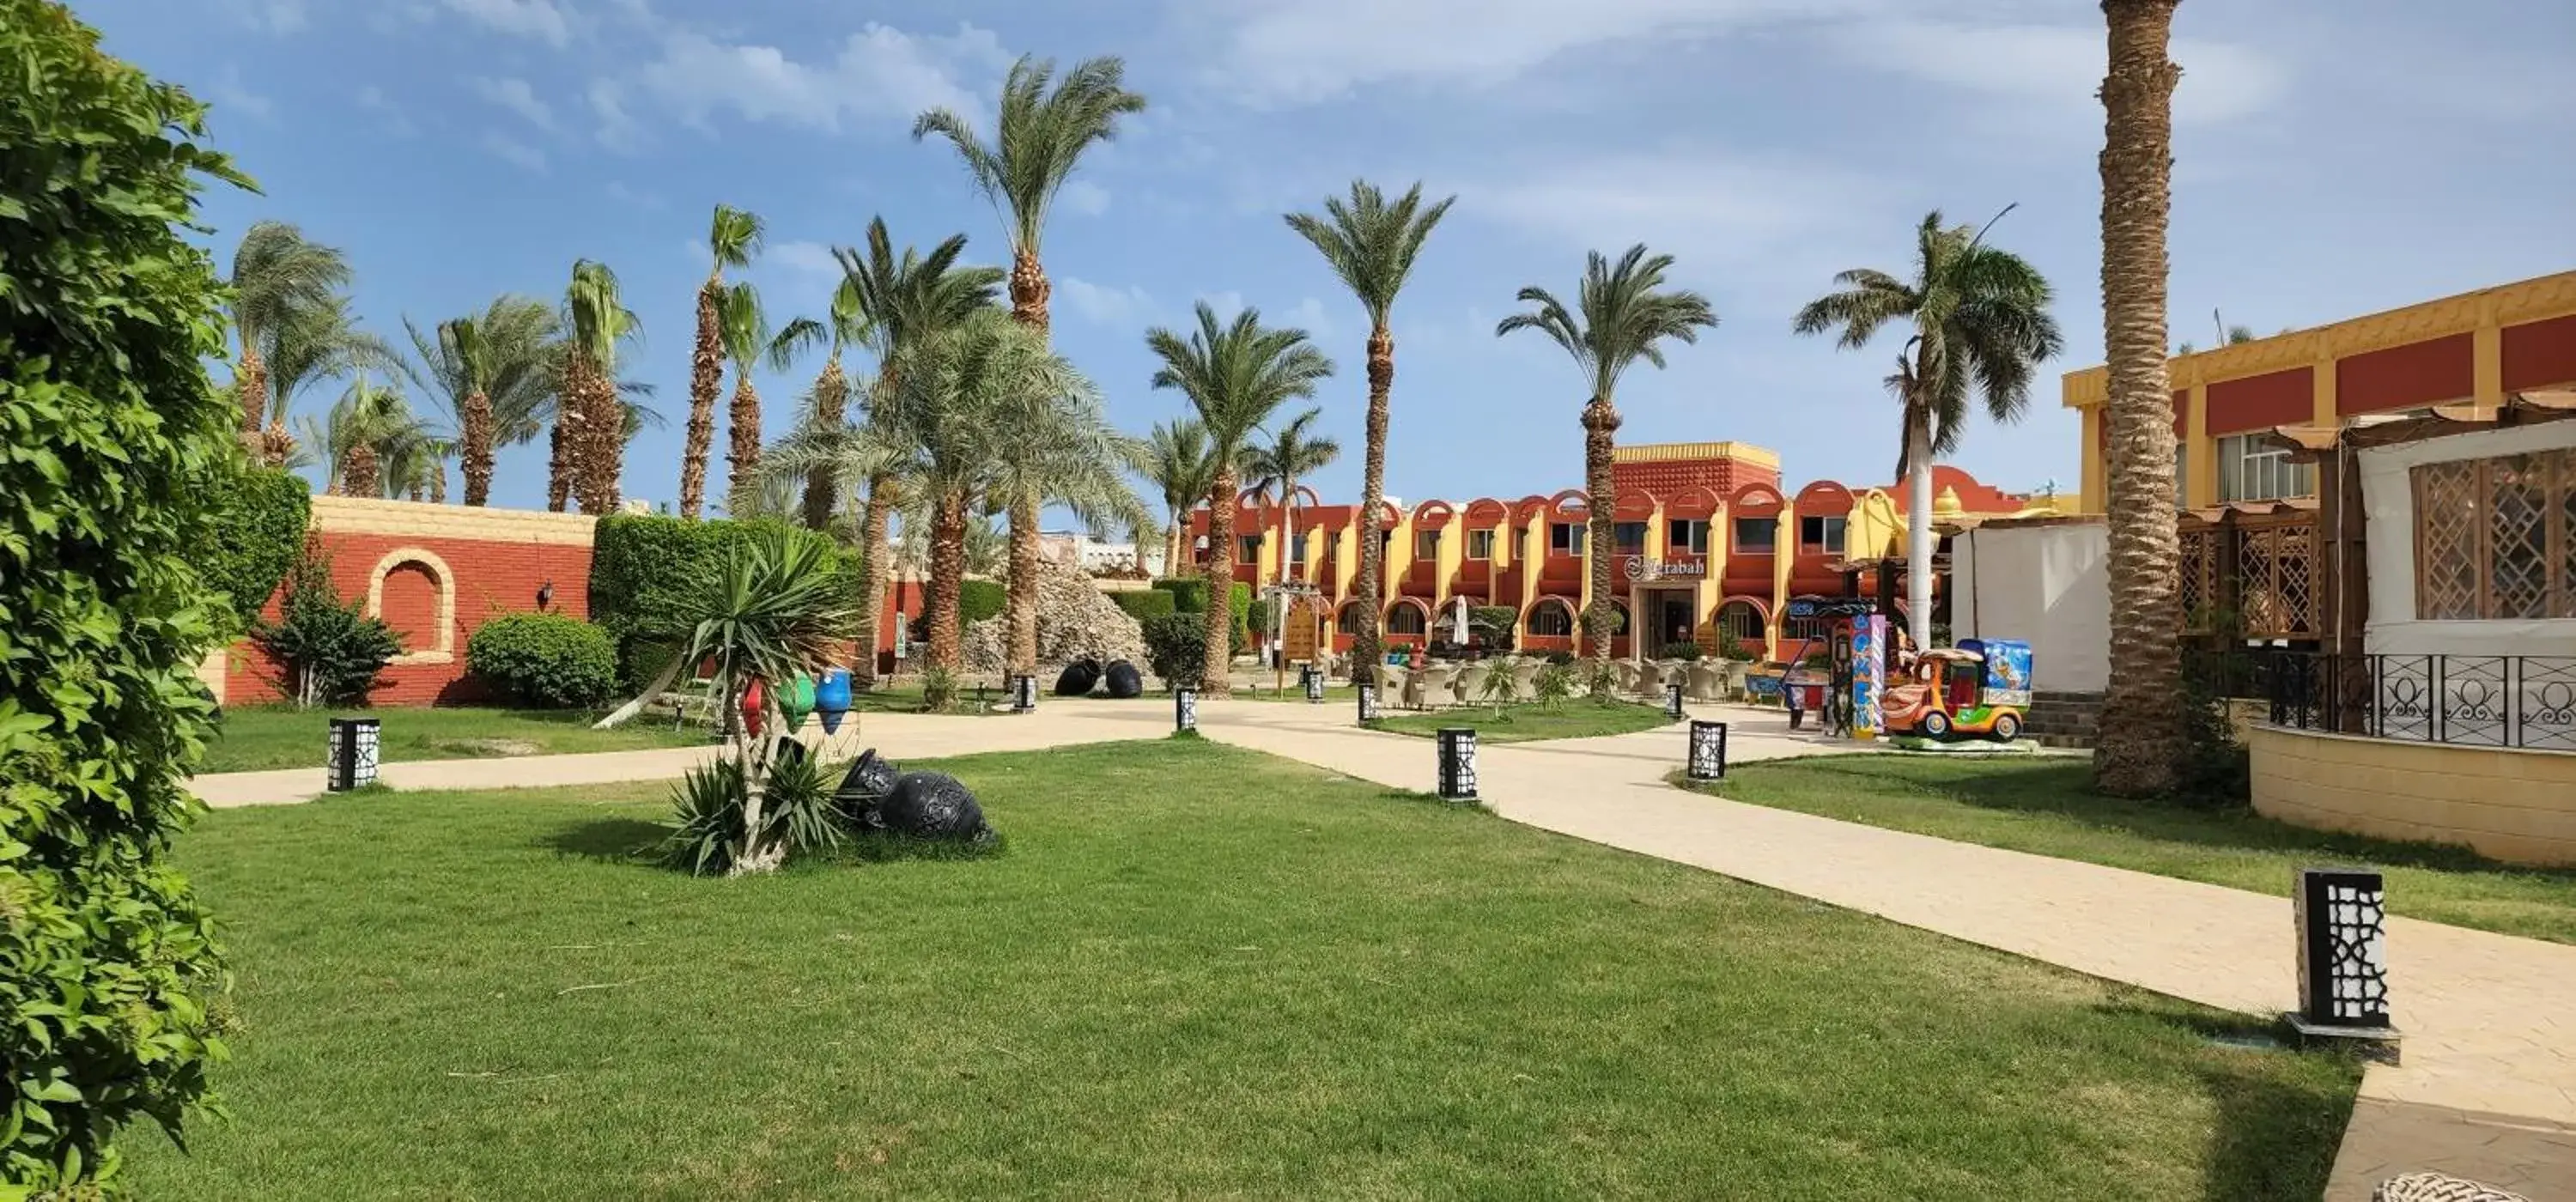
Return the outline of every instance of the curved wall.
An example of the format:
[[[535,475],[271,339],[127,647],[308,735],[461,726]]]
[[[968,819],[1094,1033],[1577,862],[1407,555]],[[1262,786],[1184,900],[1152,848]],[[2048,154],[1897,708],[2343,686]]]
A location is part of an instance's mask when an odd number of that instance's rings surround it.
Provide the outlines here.
[[[2576,753],[2418,743],[2257,725],[2248,732],[2254,807],[2259,814],[2296,825],[2390,839],[2463,844],[2495,860],[2527,865],[2576,865]]]

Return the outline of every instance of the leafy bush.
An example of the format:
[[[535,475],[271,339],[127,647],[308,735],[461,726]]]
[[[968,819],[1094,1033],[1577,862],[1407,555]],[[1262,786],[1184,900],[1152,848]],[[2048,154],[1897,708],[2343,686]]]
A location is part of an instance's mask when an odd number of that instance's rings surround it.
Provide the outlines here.
[[[330,581],[329,558],[312,542],[287,582],[278,623],[260,623],[252,630],[252,641],[286,669],[290,699],[300,706],[365,706],[389,662],[403,651],[399,639],[383,620],[367,616],[361,603],[343,600]]]
[[[1671,648],[1667,652],[1668,657],[1686,663],[1692,663],[1701,660],[1706,653],[1696,642],[1681,644]]]
[[[1152,581],[1153,589],[1170,594],[1173,598],[1175,611],[1183,613],[1205,613],[1211,593],[1209,581],[1205,578],[1168,578]]]
[[[238,408],[208,380],[205,364],[226,355],[221,286],[207,252],[187,240],[201,174],[246,184],[223,157],[202,148],[204,106],[99,51],[97,34],[49,0],[0,0],[0,58],[9,80],[0,120],[0,394],[0,600],[9,649],[0,655],[0,1014],[0,1196],[89,1197],[121,1164],[113,1139],[127,1122],[152,1119],[174,1138],[207,1097],[209,1064],[222,1060],[224,970],[208,918],[166,856],[192,811],[183,780],[202,755],[213,707],[192,681],[196,662],[219,643],[232,612],[190,563],[218,538],[217,484],[237,458]]]
[[[1201,685],[1204,673],[1206,645],[1205,617],[1201,614],[1177,612],[1155,617],[1142,624],[1150,670],[1170,688]]]
[[[701,876],[729,873],[746,842],[745,807],[748,786],[742,760],[728,756],[688,772],[672,790],[673,818],[665,825],[668,832],[657,850],[661,863]],[[761,844],[783,839],[789,855],[828,851],[841,844],[843,833],[832,797],[839,773],[810,755],[782,757],[769,768],[763,800]]]
[[[1229,655],[1241,655],[1250,647],[1252,630],[1251,613],[1255,599],[1250,586],[1239,581],[1231,585],[1230,598],[1231,623],[1229,647]]]
[[[960,582],[959,609],[962,624],[970,624],[998,616],[1004,611],[1007,599],[1007,588],[1000,582],[985,580],[964,580]]]
[[[479,626],[468,642],[467,661],[469,671],[523,704],[553,708],[586,707],[612,698],[618,686],[615,644],[602,628],[564,614],[519,613],[500,616]]]
[[[1168,590],[1148,589],[1108,594],[1113,602],[1141,624],[1155,617],[1177,612],[1174,594]]]
[[[957,709],[961,685],[956,673],[946,667],[932,666],[924,669],[921,675],[925,711],[933,713],[951,713]]]
[[[1576,657],[1571,651],[1559,649],[1546,652],[1545,659],[1551,666],[1570,666],[1575,663]]]
[[[1533,692],[1544,709],[1554,711],[1574,692],[1575,678],[1571,660],[1560,662],[1552,658],[1533,678]]]
[[[816,542],[829,550],[835,575],[844,579],[847,595],[858,596],[862,582],[860,555],[817,534],[773,519],[690,521],[673,516],[613,514],[602,518],[595,527],[589,594],[590,619],[608,633],[617,647],[622,689],[641,690],[662,664],[656,647],[676,642],[690,632],[686,617],[694,598],[734,548],[767,532],[788,531],[791,538]]]
[[[1469,609],[1470,627],[1488,649],[1509,650],[1514,646],[1514,632],[1518,619],[1518,611],[1508,606],[1474,606]]]
[[[238,630],[256,624],[263,607],[295,564],[303,544],[310,511],[310,486],[299,476],[285,470],[246,466],[225,474],[212,490],[219,514],[204,542],[189,551],[191,561],[208,585],[229,595]]]

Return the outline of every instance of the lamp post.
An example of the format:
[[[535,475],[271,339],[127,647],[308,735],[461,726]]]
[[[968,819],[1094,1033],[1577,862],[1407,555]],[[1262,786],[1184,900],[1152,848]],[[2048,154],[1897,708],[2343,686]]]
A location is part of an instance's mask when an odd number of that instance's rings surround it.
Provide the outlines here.
[[[1380,719],[1377,687],[1373,679],[1365,679],[1355,683],[1358,720],[1363,726],[1373,724]]]
[[[2390,1019],[2385,953],[2385,891],[2382,873],[2344,869],[2301,869],[2295,899],[2298,951],[2299,1010],[2287,1018],[2301,1034],[2361,1039],[2385,1043],[2397,1038]]]
[[[1474,802],[1478,799],[1475,763],[1476,751],[1476,732],[1472,727],[1440,728],[1437,734],[1438,756],[1438,797],[1448,801]]]
[[[1677,721],[1686,717],[1683,682],[1673,681],[1666,684],[1665,711],[1668,719]]]
[[[1301,680],[1305,697],[1310,704],[1320,704],[1323,700],[1325,691],[1323,673],[1312,664],[1308,664],[1301,671]]]
[[[1174,691],[1174,716],[1176,733],[1194,732],[1197,728],[1197,710],[1198,690],[1191,686],[1177,686]]]
[[[1024,673],[1012,676],[1011,681],[1012,698],[1012,712],[1017,713],[1032,713],[1036,707],[1036,683],[1033,675]]]
[[[1726,723],[1700,720],[1690,722],[1687,762],[1688,779],[1706,781],[1723,779],[1726,773],[1728,727]]]
[[[374,784],[377,779],[380,737],[380,720],[373,718],[332,718],[329,723],[326,790],[331,791],[348,791]]]

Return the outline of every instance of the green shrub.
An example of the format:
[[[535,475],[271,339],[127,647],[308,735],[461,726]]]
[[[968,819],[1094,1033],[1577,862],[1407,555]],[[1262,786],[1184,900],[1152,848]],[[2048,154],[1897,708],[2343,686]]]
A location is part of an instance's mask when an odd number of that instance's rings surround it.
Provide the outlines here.
[[[1206,635],[1204,613],[1175,613],[1156,616],[1142,624],[1150,670],[1170,688],[1200,685],[1205,669]]]
[[[1683,644],[1670,648],[1667,653],[1670,658],[1687,663],[1696,662],[1703,658],[1705,652],[1696,642]]]
[[[1518,619],[1518,611],[1508,606],[1474,606],[1469,609],[1470,628],[1483,640],[1485,646],[1497,650],[1511,650],[1514,645],[1514,632]]]
[[[1203,613],[1207,610],[1210,593],[1209,581],[1205,578],[1169,578],[1155,580],[1152,585],[1153,589],[1170,594],[1174,599],[1174,611],[1185,613]]]
[[[480,625],[467,643],[468,670],[512,699],[528,705],[552,708],[588,707],[610,699],[618,689],[616,647],[605,631],[592,624],[563,614],[521,613],[500,616]]]
[[[1237,581],[1230,589],[1231,634],[1229,648],[1229,655],[1242,655],[1251,644],[1251,614],[1254,598],[1251,586]]]
[[[193,683],[194,665],[220,642],[231,611],[190,563],[218,537],[217,486],[238,459],[239,408],[209,381],[205,365],[226,355],[221,286],[207,251],[192,243],[200,174],[246,184],[223,157],[200,147],[205,106],[99,51],[97,33],[48,0],[0,0],[0,60],[8,78],[0,122],[0,424],[0,609],[7,647],[0,655],[0,1015],[0,1196],[88,1197],[121,1166],[113,1140],[127,1123],[149,1118],[176,1139],[207,1095],[209,1064],[222,1060],[225,972],[208,917],[167,857],[195,805],[183,786],[211,731],[211,703]]]
[[[329,559],[312,543],[286,583],[279,621],[252,627],[252,642],[286,669],[288,697],[300,706],[364,706],[390,661],[403,650],[399,639],[384,621],[367,615],[361,603],[342,599],[330,581]]]
[[[662,663],[652,648],[674,642],[689,632],[683,619],[691,596],[724,560],[730,549],[764,529],[792,529],[796,538],[828,541],[825,536],[772,519],[688,521],[674,516],[611,514],[596,524],[589,592],[590,619],[608,633],[616,645],[622,689],[642,689]],[[863,583],[859,553],[831,544],[838,572],[846,575],[848,589],[854,597]]]
[[[189,552],[193,565],[209,586],[229,595],[237,629],[247,629],[258,621],[262,609],[297,561],[309,519],[311,489],[301,477],[284,470],[245,466],[224,474],[212,492],[219,515],[204,542]]]
[[[1001,615],[1007,605],[1007,589],[1002,582],[970,579],[960,581],[959,596],[960,619],[963,624],[971,624]]]
[[[1141,624],[1155,617],[1177,612],[1173,593],[1167,590],[1148,589],[1108,594],[1113,602]]]
[[[733,870],[735,854],[744,846],[747,783],[741,759],[728,756],[687,772],[672,788],[673,818],[665,824],[667,834],[655,850],[661,863],[699,875],[721,875]],[[833,851],[845,837],[833,798],[839,775],[838,766],[826,768],[816,756],[779,758],[770,768],[765,785],[761,826],[767,837],[761,843],[783,838],[789,856]]]

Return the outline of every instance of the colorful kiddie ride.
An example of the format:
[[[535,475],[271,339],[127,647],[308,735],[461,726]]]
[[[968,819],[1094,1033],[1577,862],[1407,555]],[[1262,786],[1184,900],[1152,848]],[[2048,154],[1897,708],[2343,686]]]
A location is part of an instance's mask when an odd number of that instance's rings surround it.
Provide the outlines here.
[[[2008,744],[2019,737],[2031,700],[2032,649],[2025,641],[1969,639],[1952,648],[1928,650],[1918,657],[1909,678],[1886,687],[1879,702],[1886,731],[1892,734],[1916,734],[1938,740],[1961,735],[1983,735]]]

